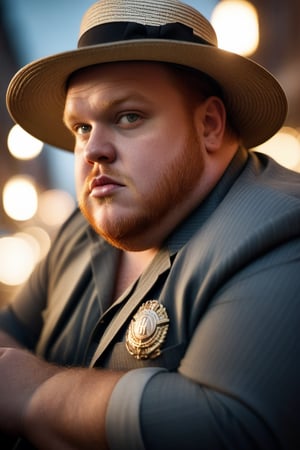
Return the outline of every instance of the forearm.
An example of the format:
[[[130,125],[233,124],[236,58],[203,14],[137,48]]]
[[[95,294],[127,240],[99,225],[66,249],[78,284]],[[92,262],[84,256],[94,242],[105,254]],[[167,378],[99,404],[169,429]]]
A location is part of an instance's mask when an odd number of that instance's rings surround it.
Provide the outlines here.
[[[112,391],[116,383],[124,373],[118,372],[112,372],[93,369],[66,369],[48,379],[37,389],[32,397],[25,414],[25,437],[37,448],[62,450],[73,449],[107,449],[105,422],[107,405]]]

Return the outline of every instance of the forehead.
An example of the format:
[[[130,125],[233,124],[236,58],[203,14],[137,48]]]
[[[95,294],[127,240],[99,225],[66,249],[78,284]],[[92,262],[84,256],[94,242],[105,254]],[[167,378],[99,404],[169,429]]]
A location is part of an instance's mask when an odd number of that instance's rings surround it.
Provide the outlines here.
[[[151,83],[160,84],[170,84],[171,80],[171,71],[167,65],[163,63],[149,62],[118,62],[114,63],[101,64],[84,68],[77,71],[71,75],[66,86],[68,91],[73,88],[81,84],[91,83],[99,84],[103,82],[134,83],[141,82],[146,85]]]
[[[149,105],[169,104],[182,106],[183,96],[178,88],[178,84],[169,65],[163,63],[139,62],[126,62],[122,63],[110,63],[93,66],[79,70],[70,77],[68,84],[64,110],[64,120],[66,121],[70,115],[75,113],[79,109],[93,106],[94,110],[104,108],[106,109],[125,102],[126,101],[142,101]]]

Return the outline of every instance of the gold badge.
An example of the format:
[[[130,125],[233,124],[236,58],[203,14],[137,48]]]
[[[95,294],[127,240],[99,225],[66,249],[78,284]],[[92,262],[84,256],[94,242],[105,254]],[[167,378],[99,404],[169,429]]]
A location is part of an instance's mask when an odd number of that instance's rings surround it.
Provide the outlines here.
[[[164,341],[169,327],[169,319],[165,307],[155,300],[150,300],[141,305],[141,306],[133,318],[126,333],[126,347],[130,354],[134,356],[137,359],[155,358],[160,355],[160,348]]]

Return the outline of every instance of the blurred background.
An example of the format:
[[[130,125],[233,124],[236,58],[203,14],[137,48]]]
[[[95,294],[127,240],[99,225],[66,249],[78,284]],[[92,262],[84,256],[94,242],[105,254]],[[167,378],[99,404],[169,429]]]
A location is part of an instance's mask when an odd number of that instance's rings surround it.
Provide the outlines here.
[[[6,110],[5,95],[9,80],[18,69],[32,60],[76,47],[81,16],[95,0],[0,0],[0,194],[0,306],[8,301],[27,279],[40,259],[44,257],[59,227],[76,205],[73,178],[73,157],[70,153],[49,147],[34,139],[13,123]],[[274,138],[256,150],[269,153],[283,165],[300,172],[300,84],[299,80],[300,62],[300,33],[299,28],[300,0],[220,0],[192,0],[187,2],[202,12],[213,24],[217,32],[220,47],[248,56],[271,71],[281,83],[286,92],[289,102],[289,112],[283,128]]]

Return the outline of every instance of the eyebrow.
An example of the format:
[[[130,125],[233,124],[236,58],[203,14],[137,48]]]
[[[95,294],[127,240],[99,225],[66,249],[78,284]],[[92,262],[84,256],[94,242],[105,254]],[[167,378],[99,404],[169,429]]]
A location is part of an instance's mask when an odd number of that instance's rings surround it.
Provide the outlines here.
[[[136,92],[129,92],[129,93],[121,97],[109,100],[103,100],[102,103],[104,107],[103,110],[108,110],[119,106],[128,101],[146,101],[150,104],[151,103],[151,99],[143,95]],[[68,113],[64,108],[63,118],[62,116],[63,123],[67,126],[68,122],[72,122],[73,120],[77,118],[77,115],[72,113],[73,112]]]

